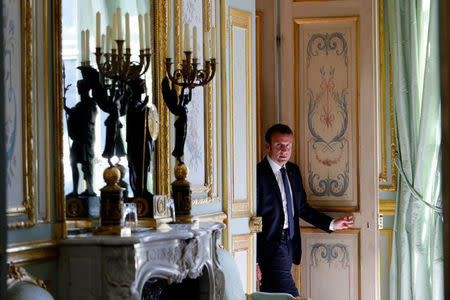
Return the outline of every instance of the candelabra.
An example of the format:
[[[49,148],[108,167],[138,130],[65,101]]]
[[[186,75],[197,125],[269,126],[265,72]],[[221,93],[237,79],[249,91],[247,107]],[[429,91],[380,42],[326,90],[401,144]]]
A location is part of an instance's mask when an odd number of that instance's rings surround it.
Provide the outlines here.
[[[175,123],[176,132],[175,143],[175,149],[171,154],[177,158],[178,163],[174,170],[176,179],[172,184],[172,197],[174,200],[177,221],[183,223],[194,223],[195,217],[191,215],[192,203],[190,184],[186,179],[189,171],[187,167],[182,160],[184,144],[186,136],[187,118],[187,111],[186,106],[191,100],[192,94],[191,92],[195,87],[207,85],[213,78],[216,70],[216,62],[215,58],[205,59],[203,69],[199,69],[198,59],[196,57],[196,48],[194,47],[194,58],[191,58],[193,54],[187,46],[184,52],[185,58],[179,68],[171,72],[171,66],[172,64],[170,56],[166,58],[166,71],[169,79],[172,83],[172,89],[169,88],[168,79],[163,80],[162,89],[164,100],[170,111],[178,117]],[[174,88],[174,84],[182,87],[181,95],[178,96]],[[196,35],[194,32],[194,46],[196,40]],[[204,57],[209,57],[208,51]],[[190,92],[185,93],[186,87]]]
[[[198,69],[198,59],[194,57],[191,62],[192,51],[184,51],[185,57],[182,62],[180,69],[175,69],[172,75],[171,71],[171,67],[172,63],[171,58],[167,57],[165,63],[166,67],[166,71],[170,80],[171,80],[173,84],[180,86],[184,88],[188,88],[191,90],[196,87],[205,85],[210,82],[213,78],[215,74],[216,68],[216,59],[212,58],[209,60],[205,60],[204,65],[204,69]]]
[[[151,56],[150,49],[140,49],[139,62],[135,62],[131,61],[131,53],[130,48],[125,48],[125,53],[123,52],[124,40],[114,40],[117,44],[117,49],[112,49],[110,53],[102,53],[102,47],[96,47],[96,52],[95,52],[98,69],[104,77],[112,79],[117,79],[122,82],[125,82],[137,79],[147,71],[150,65],[150,60]]]

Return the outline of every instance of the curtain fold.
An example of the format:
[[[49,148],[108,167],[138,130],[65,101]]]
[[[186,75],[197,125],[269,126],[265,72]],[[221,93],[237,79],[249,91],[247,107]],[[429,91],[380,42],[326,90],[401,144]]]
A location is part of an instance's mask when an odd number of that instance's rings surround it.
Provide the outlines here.
[[[400,172],[397,195],[397,201],[390,273],[390,299],[412,300],[417,299],[444,299],[443,278],[443,259],[441,193],[441,119],[439,63],[438,0],[389,0],[387,4],[387,10],[391,52],[393,97],[398,149],[397,165]]]

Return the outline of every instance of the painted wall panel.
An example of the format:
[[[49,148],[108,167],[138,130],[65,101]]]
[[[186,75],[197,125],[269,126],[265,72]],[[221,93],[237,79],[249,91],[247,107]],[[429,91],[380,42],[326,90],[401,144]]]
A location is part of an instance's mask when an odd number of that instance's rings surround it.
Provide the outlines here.
[[[302,247],[303,251],[302,266],[302,284],[301,292],[303,296],[311,297],[313,299],[328,299],[351,300],[359,299],[359,276],[360,272],[359,259],[359,232],[357,231],[353,234],[339,234],[331,236],[325,233],[302,233]],[[325,281],[327,288],[324,288]]]

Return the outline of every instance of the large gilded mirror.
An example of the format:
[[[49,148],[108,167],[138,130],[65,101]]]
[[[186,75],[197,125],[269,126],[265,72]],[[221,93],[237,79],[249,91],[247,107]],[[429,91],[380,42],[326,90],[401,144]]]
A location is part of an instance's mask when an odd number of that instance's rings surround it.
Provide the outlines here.
[[[107,167],[116,166],[122,171],[119,185],[125,188],[124,197],[132,202],[136,198],[139,214],[144,218],[149,215],[149,204],[153,194],[168,194],[167,167],[167,159],[162,159],[167,152],[167,142],[159,140],[158,135],[166,135],[165,125],[167,118],[167,110],[160,100],[161,64],[161,54],[165,51],[166,27],[160,24],[166,24],[166,0],[54,0],[53,4],[54,60],[55,148],[55,186],[57,201],[57,220],[63,228],[95,227],[99,220],[100,189],[106,185],[102,174]]]

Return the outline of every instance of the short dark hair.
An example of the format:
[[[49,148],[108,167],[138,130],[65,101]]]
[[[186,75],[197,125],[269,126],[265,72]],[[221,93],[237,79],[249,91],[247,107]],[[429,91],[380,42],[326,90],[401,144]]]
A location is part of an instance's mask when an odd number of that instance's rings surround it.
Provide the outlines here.
[[[278,133],[286,135],[293,135],[293,132],[290,127],[284,124],[279,123],[272,126],[266,131],[265,138],[267,143],[271,144],[271,137],[274,133]]]

